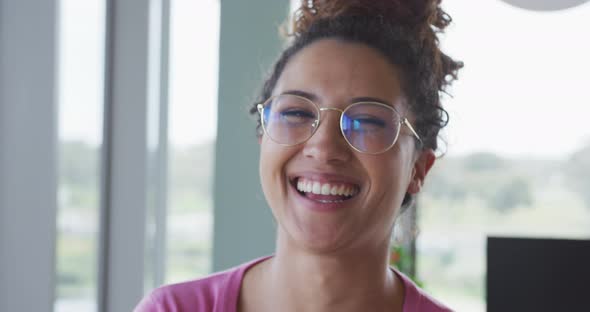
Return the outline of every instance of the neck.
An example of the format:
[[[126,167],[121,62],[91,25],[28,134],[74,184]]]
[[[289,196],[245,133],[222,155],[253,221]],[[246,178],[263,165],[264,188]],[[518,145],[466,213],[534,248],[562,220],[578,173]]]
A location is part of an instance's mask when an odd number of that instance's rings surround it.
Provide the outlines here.
[[[294,311],[355,311],[368,310],[372,311],[387,310],[392,311],[391,307],[396,305],[396,291],[400,286],[388,265],[389,243],[385,242],[376,248],[369,250],[342,251],[326,253],[317,253],[294,247],[284,236],[279,234],[276,256],[270,261],[265,274],[266,285],[273,285],[269,290],[276,299],[275,306],[290,307]]]

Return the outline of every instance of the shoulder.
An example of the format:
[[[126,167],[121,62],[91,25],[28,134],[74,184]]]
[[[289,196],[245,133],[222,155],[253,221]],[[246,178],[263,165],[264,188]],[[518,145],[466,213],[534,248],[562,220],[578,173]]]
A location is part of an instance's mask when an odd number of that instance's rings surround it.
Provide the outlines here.
[[[213,274],[203,278],[175,284],[166,285],[155,289],[142,300],[135,309],[134,312],[187,311],[234,311],[237,301],[244,272],[250,267],[264,259],[262,258],[241,265],[225,271]]]
[[[228,286],[230,278],[235,271],[235,269],[219,273],[200,279],[174,284],[162,286],[154,290],[142,300],[135,310],[135,312],[183,311],[188,311],[190,306],[198,311],[213,311],[217,301],[221,300]]]
[[[402,281],[404,285],[405,289],[404,307],[403,310],[405,312],[452,312],[453,310],[443,304],[428,294],[402,273],[394,269],[393,269],[396,274]]]

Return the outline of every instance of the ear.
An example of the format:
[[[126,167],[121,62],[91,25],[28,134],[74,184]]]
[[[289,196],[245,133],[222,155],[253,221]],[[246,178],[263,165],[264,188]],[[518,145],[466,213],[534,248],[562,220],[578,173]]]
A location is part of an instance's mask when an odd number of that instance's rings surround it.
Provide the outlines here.
[[[432,167],[435,161],[436,157],[432,149],[427,149],[420,151],[420,154],[414,163],[414,166],[412,170],[412,175],[410,183],[408,186],[407,192],[411,194],[417,194],[421,189],[423,185],[425,178],[429,171]]]

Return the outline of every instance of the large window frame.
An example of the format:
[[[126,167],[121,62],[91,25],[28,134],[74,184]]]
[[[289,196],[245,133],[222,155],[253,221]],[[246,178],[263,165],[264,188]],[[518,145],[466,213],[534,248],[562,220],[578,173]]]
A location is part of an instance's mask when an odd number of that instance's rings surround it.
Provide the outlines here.
[[[145,292],[162,282],[165,250],[165,204],[167,93],[167,41],[170,0],[130,1],[105,0],[107,5],[104,116],[102,156],[100,234],[97,311],[131,311]],[[55,248],[57,204],[57,102],[56,98],[58,1],[1,0],[0,8],[0,188],[0,311],[53,311],[55,297]],[[262,66],[268,68],[280,49],[282,43],[276,29],[287,13],[287,3],[256,0],[248,2],[221,3],[220,75],[219,103],[234,103],[220,106],[216,152],[214,199],[215,214],[213,270],[222,269],[271,252],[274,244],[274,227],[257,180],[258,147],[253,123],[243,108],[250,102],[253,91],[259,87]],[[235,237],[236,233],[244,233],[238,243]],[[238,163],[234,155],[241,155]],[[155,231],[150,240],[149,231]]]

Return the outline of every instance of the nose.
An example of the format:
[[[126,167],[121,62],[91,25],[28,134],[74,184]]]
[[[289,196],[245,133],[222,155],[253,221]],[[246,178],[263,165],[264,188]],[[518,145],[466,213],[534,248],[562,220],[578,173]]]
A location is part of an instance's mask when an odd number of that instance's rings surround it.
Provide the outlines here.
[[[342,162],[347,161],[350,157],[352,152],[342,134],[340,130],[340,118],[342,111],[335,108],[322,108],[321,111],[322,115],[321,121],[317,129],[311,138],[307,141],[305,143],[303,150],[304,156],[315,159],[321,162],[325,163]]]

